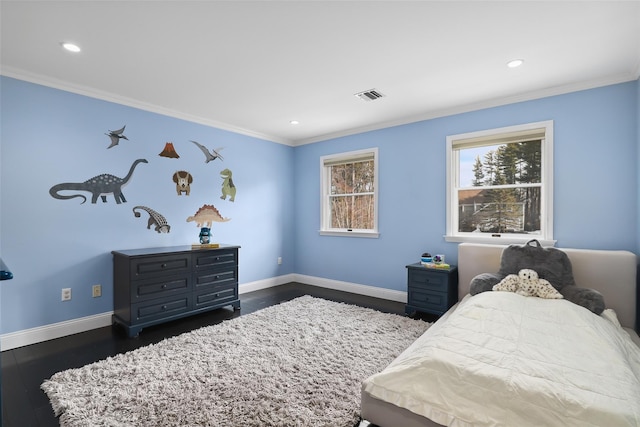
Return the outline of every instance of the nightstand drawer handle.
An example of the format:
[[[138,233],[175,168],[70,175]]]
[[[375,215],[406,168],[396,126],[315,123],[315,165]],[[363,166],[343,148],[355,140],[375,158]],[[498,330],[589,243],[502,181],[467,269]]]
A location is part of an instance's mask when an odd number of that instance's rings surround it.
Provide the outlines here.
[[[164,262],[162,265],[161,263],[161,268],[166,268],[167,266],[166,262],[165,264]]]
[[[161,308],[162,310],[166,310],[167,308],[166,304],[165,306],[164,304]]]
[[[168,285],[167,284],[163,284],[161,287],[162,289],[166,289]]]

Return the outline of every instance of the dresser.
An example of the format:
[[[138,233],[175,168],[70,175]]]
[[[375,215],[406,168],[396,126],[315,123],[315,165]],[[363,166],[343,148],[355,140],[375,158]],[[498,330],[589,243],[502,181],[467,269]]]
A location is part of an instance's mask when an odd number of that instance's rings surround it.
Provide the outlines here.
[[[114,309],[113,322],[124,327],[130,337],[137,336],[143,328],[184,317],[230,305],[237,310],[241,308],[238,291],[238,246],[222,245],[215,249],[191,249],[191,246],[179,246],[112,251],[114,274]]]
[[[449,269],[440,269],[424,267],[421,263],[415,263],[406,266],[408,274],[407,289],[407,304],[405,308],[405,312],[410,315],[418,312],[422,312],[440,315],[444,314],[447,310],[457,302],[458,296],[458,272],[457,267],[452,265]]]

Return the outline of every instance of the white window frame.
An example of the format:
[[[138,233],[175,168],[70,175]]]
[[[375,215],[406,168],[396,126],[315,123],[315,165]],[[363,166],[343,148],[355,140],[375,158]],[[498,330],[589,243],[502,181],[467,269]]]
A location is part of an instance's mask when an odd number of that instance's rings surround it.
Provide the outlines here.
[[[321,221],[319,234],[329,236],[339,236],[375,238],[379,237],[378,224],[378,183],[379,179],[378,156],[378,147],[323,156],[320,159],[320,204],[321,210],[320,215]],[[374,166],[374,219],[373,229],[351,229],[331,228],[331,219],[330,194],[331,178],[328,165],[332,164],[353,162],[372,158],[373,158]]]
[[[446,196],[447,218],[445,240],[449,242],[467,242],[497,244],[521,244],[535,238],[544,246],[553,246],[556,242],[553,237],[553,122],[551,120],[448,136],[446,142],[447,189]],[[510,139],[519,134],[527,135],[528,133],[532,134],[541,129],[544,133],[541,148],[541,234],[521,234],[509,233],[494,235],[465,232],[458,232],[458,218],[459,163],[459,148],[486,145],[500,144],[501,139]]]

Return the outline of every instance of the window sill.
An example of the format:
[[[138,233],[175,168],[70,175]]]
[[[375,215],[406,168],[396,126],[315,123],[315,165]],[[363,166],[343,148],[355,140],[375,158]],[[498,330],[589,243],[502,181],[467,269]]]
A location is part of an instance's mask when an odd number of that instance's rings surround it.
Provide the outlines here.
[[[318,234],[325,236],[353,237],[368,238],[379,238],[379,232],[373,231],[358,231],[336,230],[320,230]]]
[[[510,236],[506,234],[499,237],[483,236],[465,236],[445,235],[444,237],[446,242],[471,243],[490,244],[501,245],[520,244],[524,244],[531,240],[535,239],[544,247],[553,247],[557,241],[555,240],[544,239],[533,235],[529,236]]]

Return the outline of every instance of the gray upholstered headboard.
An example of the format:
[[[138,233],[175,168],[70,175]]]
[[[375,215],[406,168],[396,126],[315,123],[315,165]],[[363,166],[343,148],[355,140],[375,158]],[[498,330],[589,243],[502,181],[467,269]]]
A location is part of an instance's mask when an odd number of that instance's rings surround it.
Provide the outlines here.
[[[636,318],[636,301],[637,294],[636,276],[638,261],[636,255],[628,251],[593,250],[557,248],[567,253],[572,265],[574,276],[577,286],[596,289],[603,294],[607,308],[614,309],[621,324],[628,328],[634,329]],[[469,292],[469,285],[472,278],[481,273],[487,272],[496,273],[500,267],[501,254],[506,245],[498,245],[461,243],[458,248],[459,290],[459,300]]]

